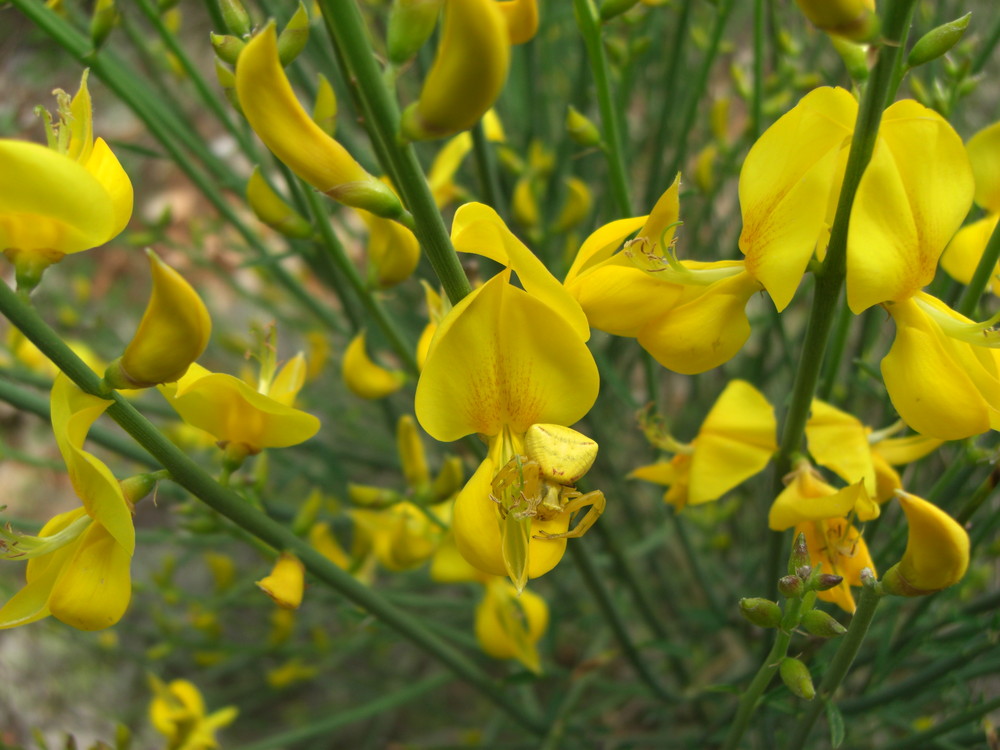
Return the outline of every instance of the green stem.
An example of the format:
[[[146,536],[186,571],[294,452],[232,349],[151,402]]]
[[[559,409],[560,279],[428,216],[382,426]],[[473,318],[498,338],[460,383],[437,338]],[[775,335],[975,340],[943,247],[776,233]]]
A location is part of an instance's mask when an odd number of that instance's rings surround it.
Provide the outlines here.
[[[855,196],[862,176],[871,158],[900,50],[898,43],[904,32],[914,0],[895,0],[889,3],[883,18],[883,45],[860,104],[825,260],[817,276],[810,314],[789,407],[784,420],[779,451],[775,460],[773,492],[776,497],[783,487],[782,479],[791,469],[791,458],[800,448],[811,404],[815,394],[831,329],[835,319],[846,274],[848,226]],[[765,582],[771,588],[779,577],[780,553],[773,552],[782,546],[783,534],[773,534]]]
[[[399,112],[392,94],[385,85],[369,40],[369,32],[354,0],[319,0],[331,39],[346,60],[348,68],[345,74],[355,79],[365,116],[382,148],[376,150],[390,163],[383,165],[394,178],[396,186],[415,222],[414,231],[450,300],[455,304],[472,290],[452,245],[446,228],[412,146],[400,144],[397,138],[399,127]]]
[[[576,20],[584,40],[596,89],[603,131],[604,152],[608,160],[612,193],[616,204],[616,210],[619,216],[626,217],[633,215],[626,169],[624,163],[623,126],[611,87],[609,67],[602,40],[600,14],[593,0],[573,0]]]
[[[450,682],[451,677],[446,674],[439,674],[378,698],[358,707],[317,720],[292,730],[273,735],[257,742],[244,746],[244,750],[280,750],[291,746],[295,743],[313,739],[322,742],[323,735],[327,735],[340,728],[365,719],[382,715],[386,712],[422,697]]]
[[[415,376],[419,374],[415,353],[415,346],[408,342],[381,303],[367,286],[360,273],[348,257],[344,248],[335,234],[324,211],[319,198],[315,191],[308,189],[304,193],[328,254],[337,268],[346,278],[368,313],[374,320],[410,375]]]
[[[616,638],[619,645],[638,676],[658,699],[668,702],[675,700],[659,683],[649,669],[648,665],[639,652],[607,588],[601,578],[587,550],[580,540],[568,545],[569,552],[580,574]]]
[[[474,687],[528,731],[540,735],[546,729],[502,693],[491,678],[463,655],[433,633],[416,617],[395,607],[381,596],[335,565],[287,528],[250,505],[238,494],[222,486],[168,439],[117,392],[113,392],[107,413],[166,469],[170,471],[174,481],[214,510],[253,536],[277,550],[287,550],[295,554],[313,576],[377,618],[439,661],[459,677]],[[101,380],[29,306],[25,305],[5,283],[0,283],[0,311],[84,391],[101,397]]]
[[[866,575],[862,571],[862,590],[857,609],[854,613],[847,631],[844,635],[813,700],[797,724],[787,745],[787,750],[799,750],[804,747],[809,734],[818,716],[824,710],[826,702],[831,700],[846,676],[862,644],[883,595],[878,582],[870,572]]]
[[[1000,481],[1000,469],[994,468],[969,499],[963,506],[955,517],[956,521],[963,526],[965,525],[993,492]]]
[[[995,277],[997,264],[1000,259],[1000,222],[994,229],[969,284],[965,289],[960,299],[956,310],[967,317],[974,317],[978,303],[984,292]]]
[[[778,670],[782,660],[786,657],[792,636],[793,628],[797,625],[802,604],[801,598],[787,599],[785,612],[782,619],[782,626],[776,632],[774,643],[747,689],[742,695],[737,712],[729,729],[721,750],[735,750],[744,734],[764,692]],[[784,623],[790,623],[789,627],[785,627]]]

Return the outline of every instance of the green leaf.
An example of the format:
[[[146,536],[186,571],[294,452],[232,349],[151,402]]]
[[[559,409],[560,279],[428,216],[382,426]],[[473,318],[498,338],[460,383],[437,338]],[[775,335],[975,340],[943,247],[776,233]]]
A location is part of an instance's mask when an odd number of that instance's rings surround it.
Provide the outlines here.
[[[831,742],[832,747],[836,749],[842,744],[845,737],[845,726],[842,714],[833,701],[829,700],[825,700],[824,705],[830,730]]]

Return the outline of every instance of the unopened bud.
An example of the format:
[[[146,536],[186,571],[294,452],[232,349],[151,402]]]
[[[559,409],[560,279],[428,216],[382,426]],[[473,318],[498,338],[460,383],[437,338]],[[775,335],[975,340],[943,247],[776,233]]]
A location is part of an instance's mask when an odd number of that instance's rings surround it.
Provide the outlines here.
[[[843,581],[843,577],[838,575],[830,574],[822,574],[817,576],[814,582],[815,589],[818,591],[826,591],[840,585]]]
[[[778,590],[785,598],[797,598],[802,595],[804,588],[804,584],[802,579],[796,575],[788,575],[778,580]]]
[[[216,34],[213,32],[209,34],[212,47],[219,59],[231,65],[235,65],[240,53],[246,45],[244,41],[238,37],[228,34]]]
[[[387,49],[389,61],[396,65],[401,65],[414,57],[419,49],[429,38],[437,22],[443,0],[394,0],[389,17],[387,35]]]
[[[566,129],[571,139],[579,145],[587,147],[598,146],[601,141],[601,133],[595,124],[571,105],[567,108],[566,123]]]
[[[426,456],[415,421],[410,415],[402,415],[399,420],[397,426],[397,449],[400,457],[407,486],[419,492],[424,490],[430,481],[430,476],[426,460]]]
[[[119,21],[119,14],[115,4],[115,0],[97,0],[91,20],[90,29],[91,40],[95,50],[101,47],[112,29]]]
[[[153,491],[156,485],[159,480],[165,478],[165,472],[155,472],[135,475],[120,481],[120,483],[124,496],[129,503],[133,505],[139,502]]]
[[[283,66],[290,64],[303,50],[308,40],[309,34],[309,17],[304,5],[300,2],[298,8],[278,37],[277,43],[279,59]]]
[[[372,360],[367,353],[365,346],[365,334],[362,330],[350,343],[345,351],[342,362],[342,376],[345,383],[351,391],[362,398],[373,400],[383,398],[399,390],[405,382],[404,373],[383,368]]]
[[[251,33],[252,25],[250,17],[248,13],[240,0],[220,0],[219,4],[224,22],[229,32],[240,37],[246,37]]]
[[[840,36],[834,35],[830,37],[834,47],[844,63],[852,80],[862,83],[868,79],[869,73],[867,54],[865,47]]]
[[[600,5],[600,16],[602,21],[606,21],[630,10],[633,6],[637,4],[638,0],[604,0]]]
[[[815,689],[808,669],[802,661],[791,657],[787,657],[782,660],[779,669],[780,676],[785,684],[793,694],[807,700],[812,700],[815,696]]]
[[[804,15],[817,27],[829,33],[843,36],[856,41],[867,41],[876,37],[880,27],[879,20],[874,10],[874,0],[796,0]]]
[[[299,536],[304,536],[315,523],[324,501],[323,493],[317,488],[310,493],[297,512],[292,522],[291,526],[292,532]]]
[[[756,626],[767,628],[777,628],[782,620],[782,611],[778,603],[762,598],[742,598],[739,603],[740,611],[744,618]]]
[[[396,492],[390,489],[358,484],[348,483],[347,490],[350,501],[355,505],[367,508],[386,508],[401,501],[402,497]]]
[[[448,456],[445,460],[439,473],[434,480],[430,492],[431,502],[438,502],[449,498],[462,488],[464,476],[461,458],[454,456]]]
[[[288,204],[272,189],[263,176],[258,165],[254,169],[247,185],[247,200],[252,210],[260,221],[287,237],[298,238],[307,238],[313,234],[312,224]]]
[[[328,79],[323,74],[318,74],[318,86],[312,115],[312,119],[321,130],[331,137],[335,136],[338,104],[334,90]]]
[[[911,50],[907,58],[907,65],[912,68],[929,62],[942,56],[961,40],[969,24],[971,13],[968,13],[958,19],[940,26],[928,32],[918,40]]]
[[[799,533],[795,539],[792,546],[792,550],[789,558],[787,572],[790,574],[797,574],[799,568],[810,566],[810,560],[805,534]]]
[[[801,618],[800,623],[805,630],[812,635],[827,638],[838,636],[846,633],[846,628],[829,614],[821,610],[813,609],[804,613]]]

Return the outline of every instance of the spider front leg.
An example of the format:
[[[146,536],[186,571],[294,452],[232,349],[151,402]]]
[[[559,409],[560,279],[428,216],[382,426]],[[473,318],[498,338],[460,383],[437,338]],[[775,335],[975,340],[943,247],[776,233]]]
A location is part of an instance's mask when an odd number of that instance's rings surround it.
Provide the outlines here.
[[[562,511],[571,515],[584,508],[589,506],[589,509],[584,517],[580,519],[575,527],[565,532],[557,534],[552,534],[542,531],[534,535],[534,538],[545,539],[573,538],[582,537],[593,525],[605,510],[606,504],[606,499],[602,491],[597,490],[581,495],[574,492],[575,496],[563,507]]]

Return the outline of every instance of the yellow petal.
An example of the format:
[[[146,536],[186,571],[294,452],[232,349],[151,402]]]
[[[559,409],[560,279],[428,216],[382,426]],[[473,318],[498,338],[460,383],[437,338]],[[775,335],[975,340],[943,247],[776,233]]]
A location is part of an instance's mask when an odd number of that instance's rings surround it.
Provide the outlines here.
[[[0,176],[0,250],[15,249],[26,251],[53,250],[62,253],[75,253],[103,244],[116,234],[116,216],[110,195],[100,181],[83,166],[65,155],[33,143],[0,139],[0,162],[4,165]]]
[[[856,314],[873,305],[889,300],[898,300],[911,296],[933,279],[939,257],[967,214],[972,202],[974,187],[970,164],[960,138],[947,121],[936,113],[911,100],[896,103],[886,110],[872,158],[860,182],[849,225],[847,284],[848,305]]]
[[[263,591],[280,607],[287,609],[298,609],[302,601],[304,590],[304,579],[305,569],[303,564],[293,553],[283,552],[276,561],[270,574],[255,584]]]
[[[977,377],[985,381],[990,399],[1000,398],[1000,383],[994,383],[997,374],[983,371],[981,363],[970,350],[972,345],[948,339],[934,322],[911,299],[887,306],[895,321],[897,328],[893,345],[880,365],[888,395],[900,416],[914,431],[945,440],[960,439],[983,433],[990,428],[996,409],[982,393],[973,378]]]
[[[401,127],[404,136],[412,140],[438,138],[471,128],[496,101],[506,81],[511,51],[506,22],[495,0],[451,0],[446,4],[440,39],[434,61],[424,83],[419,100],[403,111]]]
[[[945,250],[940,260],[941,267],[954,279],[964,284],[970,283],[989,240],[1000,221],[1000,214],[990,214],[962,228],[952,239]],[[1000,289],[1000,279],[995,268],[991,285],[993,293],[997,294]]]
[[[876,479],[871,447],[868,441],[868,432],[864,425],[853,416],[815,398],[812,403],[811,414],[806,426],[806,434],[809,451],[817,463],[831,470],[847,482],[852,484],[862,479],[870,496],[876,494]]]
[[[763,469],[777,449],[776,438],[777,427],[773,409],[764,396],[747,381],[735,380],[729,383],[708,414],[694,443],[695,448],[691,463],[689,483],[689,503],[697,504],[714,500]]]
[[[345,383],[352,392],[364,399],[378,399],[383,398],[399,390],[405,382],[405,375],[398,371],[391,371],[378,365],[368,356],[365,345],[365,334],[362,330],[350,343],[344,353],[342,365],[342,375]]]
[[[430,435],[441,441],[451,441],[472,433],[496,435],[505,427],[521,435],[534,423],[573,424],[584,416],[594,403],[599,387],[597,368],[585,343],[565,319],[538,299],[508,284],[509,272],[499,274],[456,305],[442,323],[418,383],[415,407],[418,420]]]
[[[845,517],[852,511],[865,490],[862,481],[839,490],[820,480],[809,470],[797,472],[793,479],[774,501],[769,512],[768,524],[771,529],[777,531],[785,530],[805,521],[817,521]]]
[[[304,354],[300,352],[285,363],[275,376],[267,392],[268,397],[280,403],[290,407],[294,405],[296,397],[304,384],[309,370]]]
[[[413,233],[407,228],[393,221],[359,210],[358,212],[369,228],[367,248],[369,258],[374,267],[374,276],[380,288],[387,288],[403,282],[413,274],[420,260],[420,245]]]
[[[236,68],[236,86],[241,106],[249,124],[268,148],[297,175],[335,200],[385,216],[398,216],[401,210],[399,202],[392,190],[365,171],[342,146],[315,123],[297,100],[279,61],[275,25],[272,21],[242,49]]]
[[[259,166],[255,166],[247,184],[246,193],[248,203],[259,220],[284,235],[296,238],[307,238],[313,234],[312,225],[274,191],[262,175]]]
[[[620,247],[625,239],[642,227],[647,220],[648,216],[641,216],[631,218],[616,220],[597,229],[586,239],[577,254],[564,282],[567,286],[588,269],[593,267],[611,257],[616,250]]]
[[[944,441],[939,439],[931,438],[921,435],[913,435],[901,438],[893,438],[882,440],[873,446],[873,450],[879,454],[891,465],[903,465],[920,459],[937,449]]]
[[[153,284],[150,299],[135,334],[123,353],[120,364],[122,374],[130,387],[141,388],[178,380],[205,350],[211,333],[211,320],[207,309],[196,292],[180,274],[162,261],[151,250],[147,250],[151,268]]]
[[[472,148],[472,138],[469,133],[463,132],[448,140],[435,157],[428,172],[428,182],[438,207],[442,208],[453,200],[458,195],[458,190],[454,184],[454,177],[465,157]]]
[[[759,290],[759,286],[749,273],[741,273],[706,286],[701,294],[691,301],[673,308],[660,319],[650,321],[639,333],[638,341],[661,365],[675,372],[686,374],[700,373],[721,365],[736,355],[750,335],[750,326],[744,309],[752,295]]]
[[[112,239],[124,230],[132,214],[134,195],[130,180],[117,158],[102,138],[97,138],[86,162],[82,162],[87,170],[101,185],[109,197],[112,216],[112,224],[110,232],[104,241]]]
[[[909,527],[907,546],[900,562],[885,574],[883,584],[891,593],[907,596],[917,596],[930,594],[955,584],[963,577],[969,564],[970,544],[967,532],[953,518],[933,504],[919,497],[900,491],[897,495],[906,515]]]
[[[86,508],[87,513],[106,529],[108,533],[130,556],[135,549],[135,537],[132,515],[123,495],[120,484],[105,464],[83,448],[89,429],[112,402],[84,393],[64,373],[55,378],[51,394],[51,419],[56,440],[68,470],[74,489]]]
[[[195,363],[176,385],[161,386],[160,390],[185,422],[211,434],[220,442],[244,444],[253,452],[272,447],[285,447],[303,442],[313,436],[319,429],[319,420],[314,416],[290,407],[259,393],[237,378],[223,373],[211,373]]]
[[[488,206],[478,203],[470,203],[460,207],[455,215],[452,228],[452,239],[456,250],[484,256],[513,269],[526,291],[562,315],[584,341],[589,340],[590,330],[586,316],[576,301],[533,253],[510,231],[496,212]]]
[[[128,606],[131,596],[131,580],[130,576],[131,552],[116,541],[100,523],[94,523],[84,535],[72,558],[66,562],[53,588],[49,601],[49,608],[52,615],[63,622],[81,630],[98,630],[114,625],[121,618]]]
[[[340,568],[347,570],[350,566],[350,559],[344,549],[333,535],[328,523],[322,521],[313,524],[309,531],[308,536],[309,543],[321,554]]]
[[[977,203],[991,213],[1000,213],[1000,122],[997,122],[976,133],[966,145],[975,180],[975,199]]]
[[[752,147],[742,167],[739,183],[739,195],[744,224],[739,241],[740,250],[745,254],[747,270],[767,289],[780,312],[791,300],[824,229],[830,192],[839,189],[837,170],[840,150],[848,145],[856,117],[857,103],[848,92],[839,88],[820,88],[809,93],[792,109],[771,126]]]
[[[433,581],[444,583],[455,583],[481,580],[485,578],[484,574],[467,562],[458,549],[453,534],[449,533],[439,545],[432,558],[430,566],[430,576]]]
[[[496,4],[504,18],[507,27],[509,43],[513,45],[519,45],[530,41],[537,33],[539,22],[538,0],[503,0]]]

